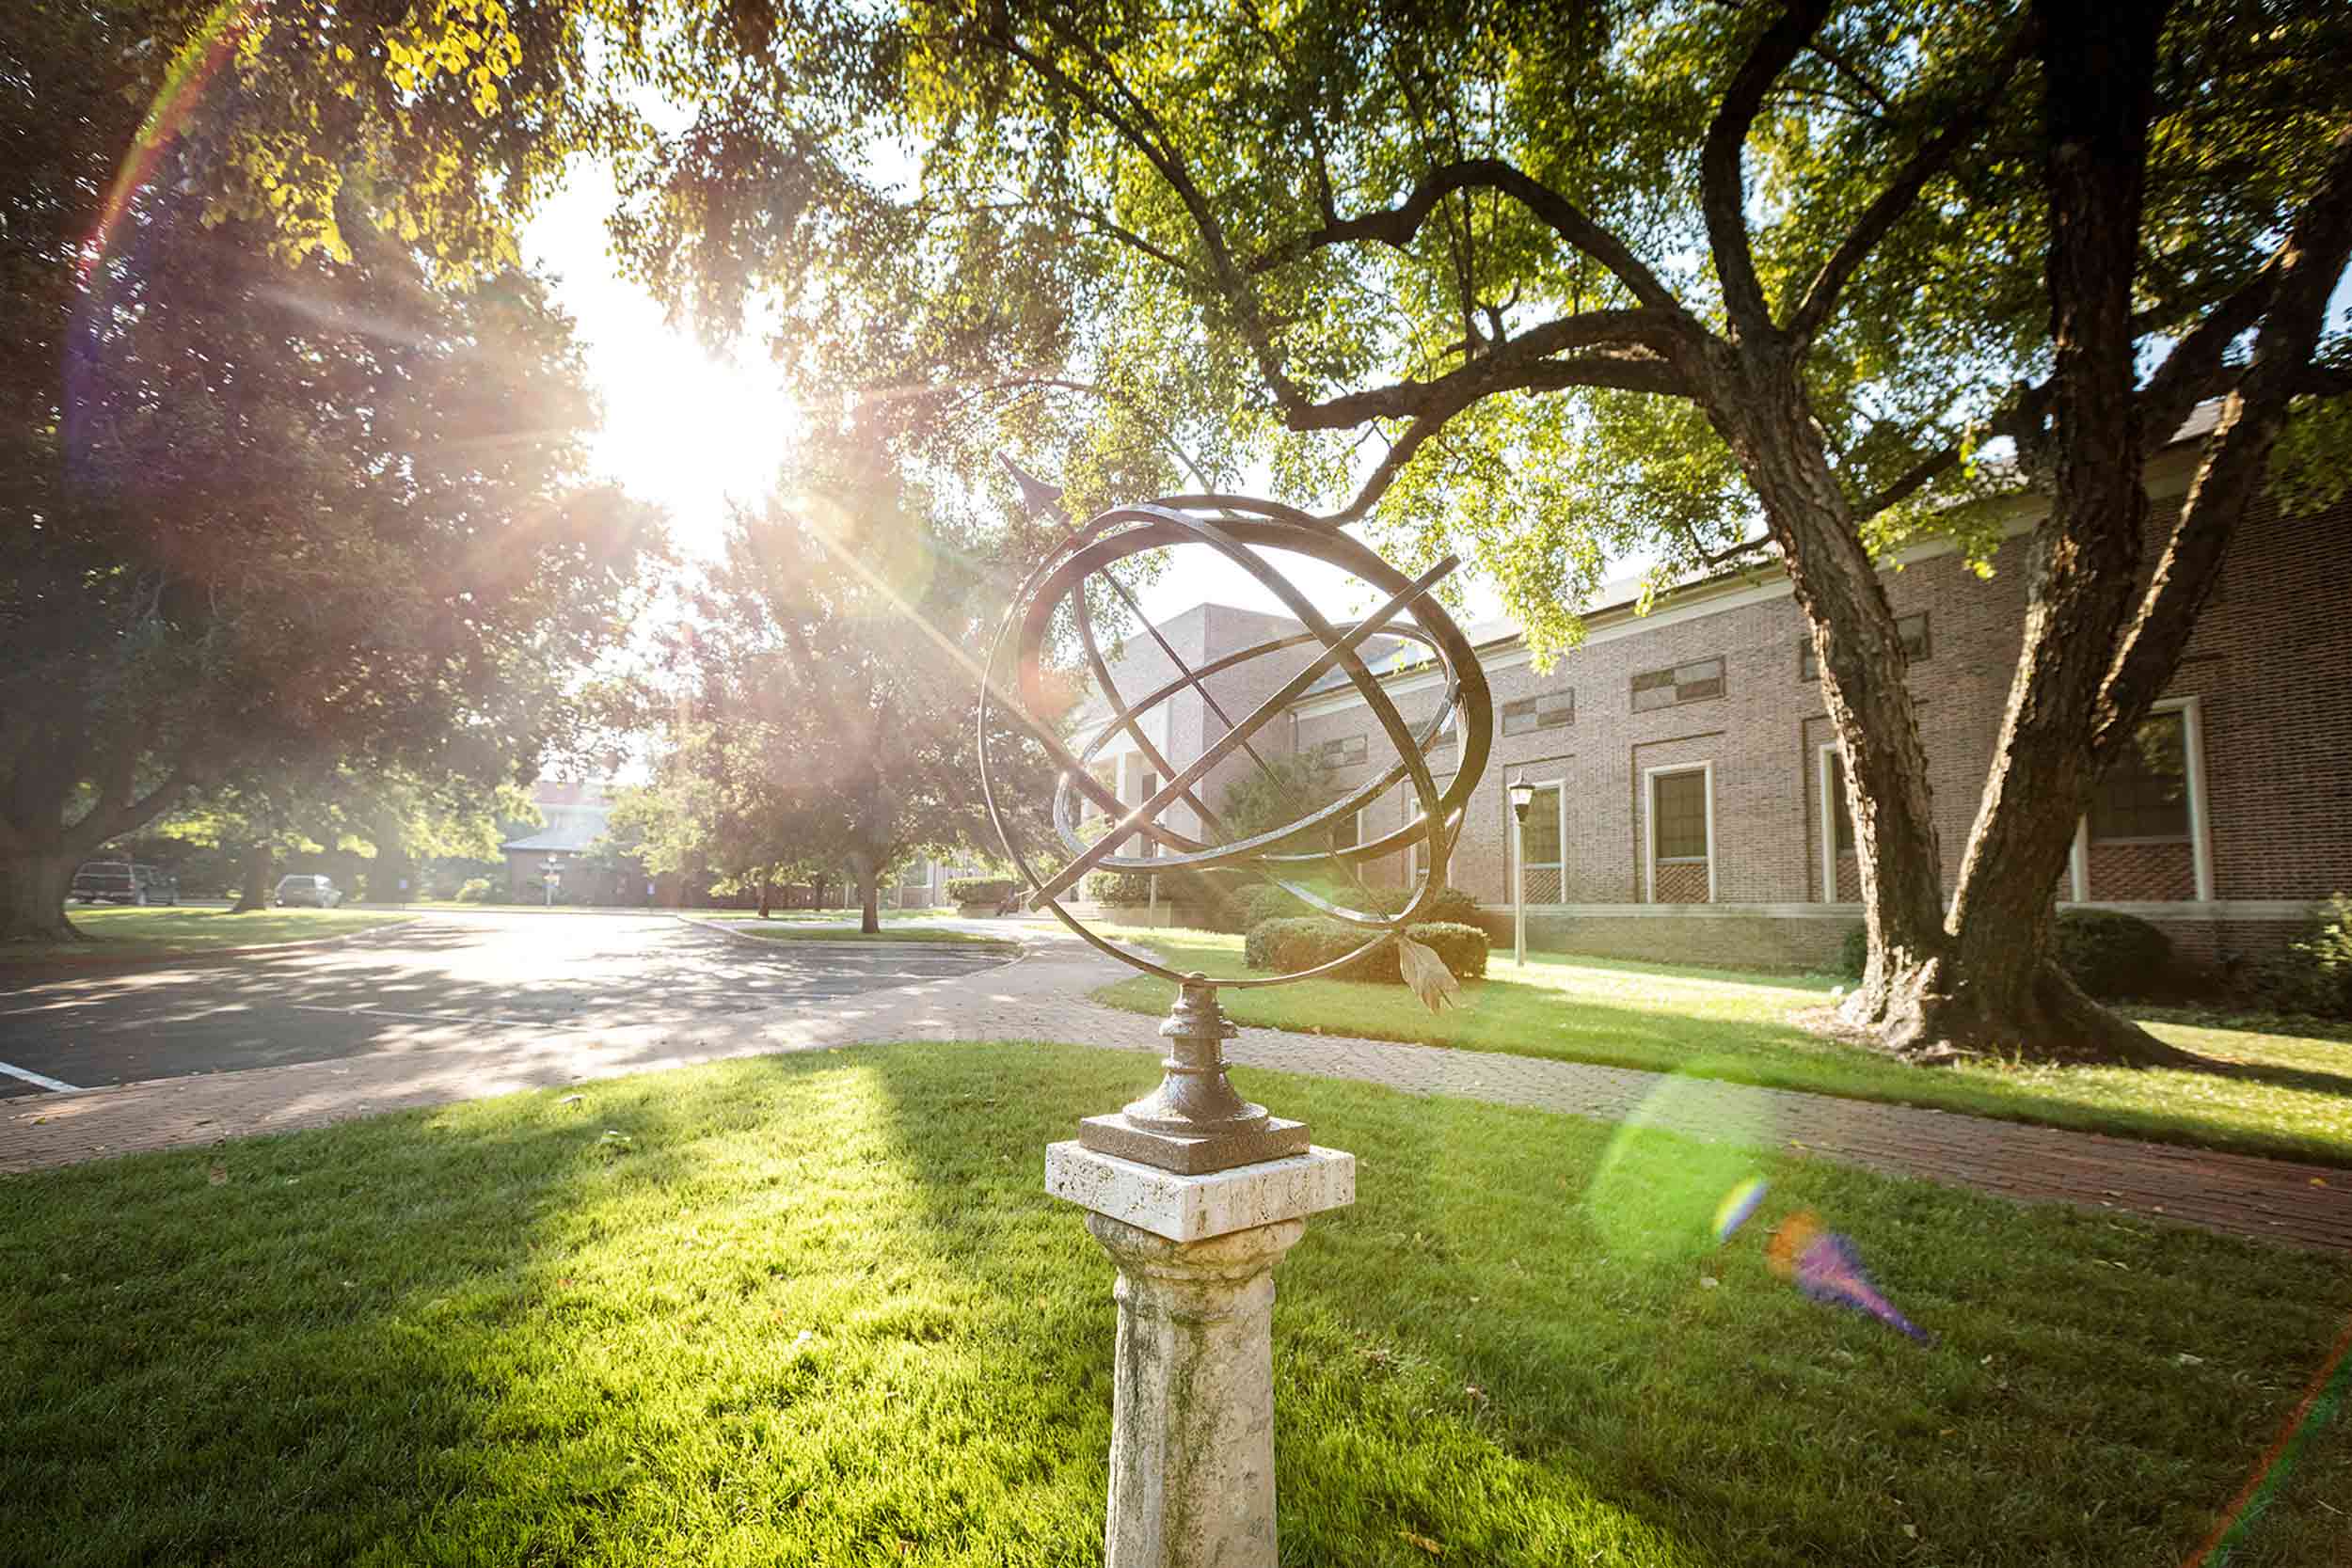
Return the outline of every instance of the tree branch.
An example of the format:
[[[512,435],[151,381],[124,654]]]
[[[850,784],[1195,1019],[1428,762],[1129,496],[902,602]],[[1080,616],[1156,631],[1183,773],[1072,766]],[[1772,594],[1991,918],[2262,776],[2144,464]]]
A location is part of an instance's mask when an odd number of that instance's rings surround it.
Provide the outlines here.
[[[2020,66],[2038,42],[2039,24],[2030,18],[2015,29],[1975,96],[1967,102],[1905,162],[1883,192],[1868,206],[1805,290],[1787,326],[1789,337],[1801,345],[1809,341],[1828,320],[1846,283],[1891,229],[1914,206],[1926,183],[1948,165],[1959,149],[1977,135]]]
[[[1924,455],[1883,489],[1855,502],[1852,520],[1860,524],[1902,502],[1960,464],[1963,449],[1956,442]],[[2010,437],[2023,450],[2043,420],[2053,388],[2048,381],[2039,384],[2020,387],[2012,402],[1991,420],[1986,427],[1990,436]]]
[[[2291,238],[2249,280],[2220,301],[2177,341],[2141,391],[2144,412],[2141,435],[2144,447],[2153,451],[2166,443],[2202,400],[2215,394],[2229,347],[2256,325],[2270,307],[2280,281],[2282,261],[2292,245]]]
[[[2104,766],[2128,740],[2175,668],[2220,570],[2224,554],[2264,475],[2293,398],[2309,381],[2312,356],[2327,318],[2328,302],[2352,259],[2352,126],[2335,139],[2326,176],[2293,224],[2288,238],[2265,272],[2273,273],[2272,293],[2247,370],[2230,394],[2168,545],[2102,688],[2092,747],[2094,764]]]
[[[1756,271],[1745,215],[1743,145],[1772,83],[1806,46],[1831,9],[1830,0],[1791,0],[1779,18],[1765,29],[1734,76],[1706,135],[1701,152],[1701,202],[1716,270],[1724,291],[1726,313],[1735,340],[1771,337],[1774,327]]]
[[[1465,190],[1490,189],[1511,197],[1578,250],[1608,269],[1645,308],[1677,311],[1682,308],[1662,282],[1617,236],[1597,223],[1571,201],[1502,159],[1484,157],[1458,161],[1434,168],[1404,201],[1393,208],[1343,219],[1332,218],[1317,229],[1290,237],[1250,261],[1246,268],[1252,276],[1273,271],[1321,248],[1351,243],[1378,243],[1400,248],[1409,245],[1428,217],[1447,196]]]
[[[1417,418],[1443,406],[1454,412],[1494,390],[1594,386],[1687,396],[1690,389],[1673,356],[1692,323],[1681,313],[1631,309],[1585,312],[1537,326],[1461,368],[1427,381],[1409,381],[1284,408],[1284,423],[1295,431],[1348,428],[1378,418]]]
[[[1340,527],[1361,519],[1376,504],[1422,445],[1457,413],[1485,396],[1506,391],[1554,391],[1578,387],[1635,391],[1653,395],[1691,396],[1690,388],[1676,367],[1661,359],[1605,353],[1536,360],[1503,376],[1460,383],[1461,372],[1431,383],[1410,383],[1355,396],[1363,399],[1399,393],[1401,402],[1420,398],[1406,431],[1397,439],[1346,507],[1319,519]],[[1490,362],[1471,368],[1486,371]]]

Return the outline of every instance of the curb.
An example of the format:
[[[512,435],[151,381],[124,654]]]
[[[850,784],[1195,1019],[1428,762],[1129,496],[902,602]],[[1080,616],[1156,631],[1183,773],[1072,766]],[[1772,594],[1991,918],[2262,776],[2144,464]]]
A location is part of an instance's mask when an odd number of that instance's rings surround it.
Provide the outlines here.
[[[37,976],[56,970],[94,973],[165,965],[201,963],[333,946],[398,930],[430,918],[422,914],[360,930],[280,942],[135,956],[68,955],[40,960],[0,960],[0,979],[23,976]]]
[[[732,927],[742,923],[710,920],[684,914],[673,914],[677,923],[738,941],[755,943],[771,952],[788,951],[796,947],[836,946],[865,948],[889,944],[889,938],[865,938],[830,943],[819,938],[795,939],[769,939]],[[901,946],[949,950],[996,947],[1012,949],[1004,960],[1009,964],[1028,957],[1040,944],[1017,936],[1003,938],[977,938],[970,942],[946,942],[912,941],[898,943]]]

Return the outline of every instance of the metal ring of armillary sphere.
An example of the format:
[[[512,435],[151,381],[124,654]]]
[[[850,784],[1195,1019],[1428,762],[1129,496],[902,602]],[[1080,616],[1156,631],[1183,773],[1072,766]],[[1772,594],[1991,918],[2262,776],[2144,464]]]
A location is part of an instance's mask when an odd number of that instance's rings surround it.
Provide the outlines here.
[[[1433,592],[1459,562],[1452,556],[1410,578],[1342,530],[1279,502],[1220,495],[1183,495],[1107,509],[1067,535],[1021,586],[991,653],[980,697],[978,734],[982,782],[991,819],[1038,907],[1050,911],[1072,931],[1120,962],[1180,984],[1203,982],[1108,942],[1071,913],[1061,899],[1089,871],[1153,873],[1242,870],[1282,887],[1319,911],[1363,930],[1366,941],[1346,954],[1314,967],[1274,975],[1215,979],[1217,989],[1279,985],[1339,970],[1400,937],[1444,885],[1451,852],[1492,744],[1491,697],[1474,650]],[[1155,689],[1136,694],[1120,690],[1094,632],[1087,596],[1099,576],[1134,605],[1109,568],[1145,552],[1184,547],[1212,549],[1265,587],[1304,628],[1188,666],[1155,627],[1144,626],[1176,673]],[[1271,831],[1231,840],[1196,786],[1225,759],[1240,752],[1266,766],[1254,736],[1336,668],[1360,695],[1393,751],[1395,760],[1334,801]],[[1004,707],[1061,772],[1050,813],[1057,860],[1021,840],[988,775],[992,717]],[[1049,722],[1043,650],[1065,608],[1110,717],[1073,752]],[[1299,881],[1311,866],[1339,864],[1348,869],[1418,847],[1426,850],[1405,908],[1392,914],[1346,907]],[[1441,676],[1443,699],[1418,731],[1406,721],[1360,652],[1375,638],[1399,639],[1425,649]],[[1386,597],[1368,616],[1333,623],[1260,552],[1287,552],[1339,567]],[[1181,767],[1153,743],[1144,720],[1156,708],[1185,690],[1197,691],[1226,731]],[[1348,820],[1402,781],[1410,787],[1417,812],[1393,832],[1350,846],[1301,852],[1285,845]],[[1246,714],[1228,714],[1209,689],[1212,676],[1302,647],[1316,652]],[[1091,773],[1091,761],[1123,735],[1163,783],[1148,800],[1128,805]],[[1440,788],[1427,759],[1450,729],[1460,745],[1454,777]],[[1186,805],[1209,838],[1179,832],[1161,820],[1171,804]],[[1090,845],[1078,832],[1084,805],[1108,816],[1112,826]],[[1113,852],[1138,838],[1157,847],[1151,856]]]

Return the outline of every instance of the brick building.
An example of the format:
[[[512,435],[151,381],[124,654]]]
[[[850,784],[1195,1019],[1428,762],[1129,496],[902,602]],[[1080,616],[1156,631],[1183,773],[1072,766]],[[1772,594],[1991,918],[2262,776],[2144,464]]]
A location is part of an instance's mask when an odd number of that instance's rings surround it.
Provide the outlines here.
[[[1539,674],[1512,627],[1473,628],[1498,717],[1495,751],[1463,826],[1451,879],[1500,915],[1511,907],[1510,782],[1523,777],[1537,789],[1523,839],[1531,942],[1585,952],[1654,958],[1810,964],[1826,960],[1860,916],[1851,827],[1805,627],[1784,574],[1765,566],[1682,587],[1639,615],[1629,599],[1588,611],[1586,641]],[[2290,516],[2265,505],[2247,521],[2172,685],[2082,824],[2058,899],[2123,910],[2161,924],[2185,958],[2210,964],[2276,947],[2327,895],[2352,884],[2352,504]],[[1916,547],[1888,566],[1884,585],[1909,641],[1947,888],[1955,882],[2007,698],[2021,633],[2033,506],[2021,500],[1986,578],[1946,545]],[[1348,784],[1377,776],[1394,754],[1358,692],[1334,677],[1257,735],[1261,751],[1322,751]],[[1282,618],[1206,605],[1163,628],[1193,664],[1295,627]],[[1408,723],[1425,721],[1440,689],[1437,673],[1393,646],[1367,650]],[[1216,676],[1211,689],[1238,720],[1314,651],[1279,653]],[[1200,698],[1185,693],[1153,718],[1153,741],[1180,767],[1218,731]],[[1160,784],[1123,736],[1104,746],[1096,771],[1136,801]],[[1165,657],[1137,635],[1114,673],[1130,699],[1168,677]],[[2151,467],[2150,488],[2159,512],[2180,501],[2195,455],[2181,446]],[[1362,839],[1401,826],[1412,809],[1402,785],[1362,814]],[[1214,804],[1222,778],[1252,765],[1235,758],[1203,794]],[[1431,756],[1442,783],[1450,749]]]

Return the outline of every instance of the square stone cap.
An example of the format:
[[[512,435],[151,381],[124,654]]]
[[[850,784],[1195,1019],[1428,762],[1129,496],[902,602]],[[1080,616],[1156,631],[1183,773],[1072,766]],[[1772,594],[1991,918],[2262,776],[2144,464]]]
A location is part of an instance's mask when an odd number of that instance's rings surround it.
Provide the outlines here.
[[[1312,1146],[1303,1154],[1199,1175],[1179,1174],[1093,1150],[1073,1139],[1047,1146],[1044,1181],[1049,1194],[1175,1242],[1199,1241],[1350,1205],[1355,1200],[1355,1157],[1348,1152]]]

